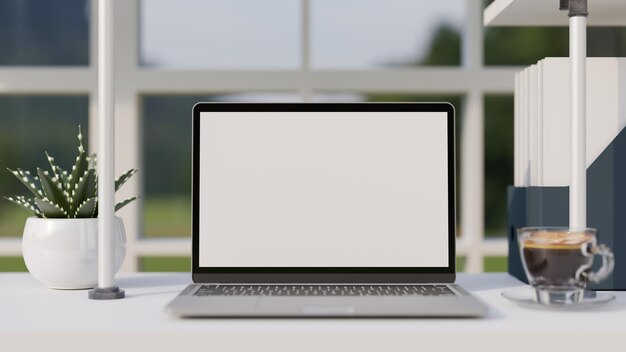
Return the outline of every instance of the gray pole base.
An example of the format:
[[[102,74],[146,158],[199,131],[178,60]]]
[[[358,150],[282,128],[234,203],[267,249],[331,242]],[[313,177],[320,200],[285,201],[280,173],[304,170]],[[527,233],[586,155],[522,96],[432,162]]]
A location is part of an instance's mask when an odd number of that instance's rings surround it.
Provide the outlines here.
[[[108,288],[101,288],[97,287],[92,290],[88,291],[88,295],[89,299],[98,300],[105,300],[120,299],[125,298],[125,291],[120,289],[116,286]]]

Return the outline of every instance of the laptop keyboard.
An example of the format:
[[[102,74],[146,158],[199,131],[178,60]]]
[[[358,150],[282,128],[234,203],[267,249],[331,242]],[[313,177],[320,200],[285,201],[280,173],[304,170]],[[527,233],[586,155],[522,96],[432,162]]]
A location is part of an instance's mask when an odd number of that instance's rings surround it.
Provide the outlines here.
[[[451,296],[456,295],[447,285],[441,285],[428,284],[424,285],[203,285],[195,292],[194,296]]]

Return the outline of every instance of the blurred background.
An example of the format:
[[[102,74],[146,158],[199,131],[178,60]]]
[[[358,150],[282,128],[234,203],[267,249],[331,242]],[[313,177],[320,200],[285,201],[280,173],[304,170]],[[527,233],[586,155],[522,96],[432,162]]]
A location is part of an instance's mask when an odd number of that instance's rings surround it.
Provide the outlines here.
[[[459,214],[477,214],[482,218],[473,226],[472,243],[459,253],[459,270],[466,269],[466,257],[473,256],[472,271],[506,271],[506,186],[513,182],[513,72],[548,56],[568,56],[568,28],[482,28],[482,9],[491,1],[469,0],[130,0],[117,2],[116,37],[121,44],[116,55],[120,68],[116,83],[122,112],[117,114],[119,136],[115,146],[131,156],[121,161],[142,171],[128,192],[142,194],[142,201],[123,214],[129,235],[129,258],[124,270],[161,271],[189,271],[190,204],[191,108],[198,101],[313,102],[350,102],[449,101],[457,110],[458,188],[460,197],[474,194],[461,189],[470,185],[480,193],[475,199],[459,201]],[[45,150],[68,168],[76,154],[76,134],[79,123],[95,137],[95,34],[92,9],[89,0],[0,0],[0,196],[24,194],[21,184],[5,169],[46,167]],[[28,213],[2,199],[0,203],[0,272],[25,270],[17,245]],[[624,56],[626,49],[626,28],[589,28],[588,56]],[[461,241],[465,235],[464,224],[474,224],[460,219],[458,228]],[[469,155],[480,162],[463,166],[463,157]],[[467,173],[480,176],[480,180],[464,182]],[[499,241],[494,250],[485,249],[491,239]],[[468,94],[479,98],[468,108]],[[465,144],[464,137],[477,139]]]

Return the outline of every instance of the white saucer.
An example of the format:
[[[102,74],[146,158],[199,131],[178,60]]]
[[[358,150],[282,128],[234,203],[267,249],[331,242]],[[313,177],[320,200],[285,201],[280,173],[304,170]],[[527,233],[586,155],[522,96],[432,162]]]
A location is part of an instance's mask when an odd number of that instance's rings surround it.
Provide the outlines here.
[[[604,292],[590,291],[586,291],[582,302],[574,305],[570,304],[555,304],[547,305],[536,302],[533,298],[533,293],[531,288],[527,286],[528,287],[521,287],[510,289],[501,293],[503,297],[524,307],[537,309],[560,310],[567,310],[588,309],[605,304],[614,300],[615,296]]]

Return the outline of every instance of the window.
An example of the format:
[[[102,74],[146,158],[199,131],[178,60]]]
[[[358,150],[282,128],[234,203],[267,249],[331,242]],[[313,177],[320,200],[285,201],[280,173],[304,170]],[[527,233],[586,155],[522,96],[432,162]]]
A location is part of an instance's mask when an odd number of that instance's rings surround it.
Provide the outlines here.
[[[525,65],[539,55],[526,45],[510,49],[528,54],[498,53],[504,42],[517,35],[488,29],[482,37],[482,0],[411,1],[407,0],[262,0],[128,0],[116,2],[116,52],[119,65],[116,124],[117,167],[122,170],[138,166],[140,174],[122,190],[129,195],[142,194],[142,199],[117,213],[124,219],[128,241],[124,271],[185,269],[190,251],[189,200],[190,130],[191,108],[196,101],[344,101],[451,100],[457,109],[460,203],[458,254],[462,256],[464,270],[503,269],[501,257],[506,254],[506,240],[485,238],[485,234],[502,234],[502,187],[508,183],[511,154],[506,147],[494,154],[491,147],[506,142],[511,118],[511,97],[515,67],[490,67],[494,65]],[[63,150],[73,151],[76,124],[90,127],[89,135],[95,136],[95,105],[96,81],[94,60],[96,31],[89,19],[95,17],[96,9],[87,1],[71,0],[50,4],[45,0],[18,0],[0,3],[0,44],[5,48],[0,55],[0,120],[2,127],[0,167],[41,165],[44,147],[63,158]],[[20,244],[19,237],[25,215],[6,215],[11,204],[0,204],[0,231],[0,263],[19,261],[9,267],[19,268]],[[20,143],[17,152],[3,152],[12,143]],[[0,178],[0,187],[15,187],[7,178]],[[620,37],[616,37],[616,47],[623,48]],[[489,151],[484,154],[482,136]],[[492,168],[506,170],[493,174]],[[3,195],[13,189],[0,189]]]

